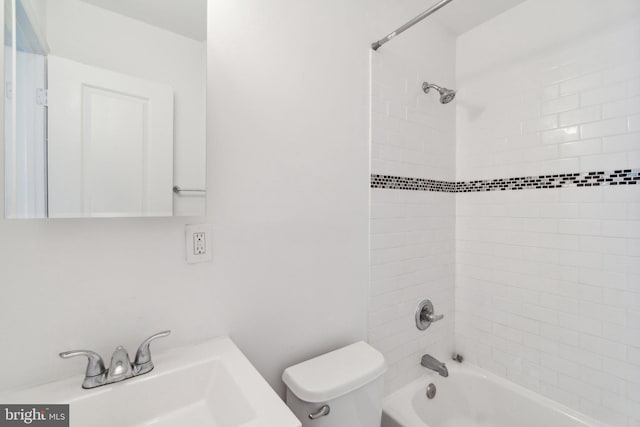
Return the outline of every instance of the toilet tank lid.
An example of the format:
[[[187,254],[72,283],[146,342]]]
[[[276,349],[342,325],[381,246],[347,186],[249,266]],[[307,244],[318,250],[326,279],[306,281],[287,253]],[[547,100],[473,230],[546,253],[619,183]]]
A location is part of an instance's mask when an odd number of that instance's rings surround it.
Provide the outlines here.
[[[385,372],[387,368],[383,355],[365,342],[361,341],[353,344],[319,356],[288,368],[283,373],[283,381],[291,391],[302,401],[313,403],[325,402],[342,396],[363,386],[376,379]]]

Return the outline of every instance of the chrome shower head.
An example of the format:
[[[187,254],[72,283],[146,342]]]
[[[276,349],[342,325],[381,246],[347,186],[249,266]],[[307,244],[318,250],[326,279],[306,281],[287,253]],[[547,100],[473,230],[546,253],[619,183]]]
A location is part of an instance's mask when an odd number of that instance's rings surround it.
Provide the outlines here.
[[[425,93],[429,93],[430,89],[432,88],[438,91],[440,95],[440,102],[443,104],[447,104],[454,100],[457,91],[449,89],[433,84],[427,82],[423,82],[422,88]]]
[[[454,100],[455,96],[456,96],[456,92],[455,90],[445,89],[444,92],[445,93],[441,92],[440,102],[443,104],[447,104]]]

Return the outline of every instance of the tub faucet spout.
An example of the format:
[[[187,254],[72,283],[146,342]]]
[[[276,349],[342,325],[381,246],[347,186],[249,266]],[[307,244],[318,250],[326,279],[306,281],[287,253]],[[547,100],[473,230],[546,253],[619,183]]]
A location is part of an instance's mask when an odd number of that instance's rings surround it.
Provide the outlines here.
[[[436,372],[441,376],[448,377],[448,370],[445,363],[440,362],[436,359],[430,355],[426,354],[422,356],[421,365]]]

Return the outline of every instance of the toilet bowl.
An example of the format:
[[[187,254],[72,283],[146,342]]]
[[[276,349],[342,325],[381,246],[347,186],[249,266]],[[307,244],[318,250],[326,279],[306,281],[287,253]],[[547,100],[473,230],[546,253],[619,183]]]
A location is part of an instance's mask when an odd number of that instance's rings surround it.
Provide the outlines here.
[[[387,368],[382,354],[364,342],[358,342],[290,367],[285,370],[282,378],[287,387],[286,403],[302,423],[302,427],[380,427],[381,420],[384,374]]]

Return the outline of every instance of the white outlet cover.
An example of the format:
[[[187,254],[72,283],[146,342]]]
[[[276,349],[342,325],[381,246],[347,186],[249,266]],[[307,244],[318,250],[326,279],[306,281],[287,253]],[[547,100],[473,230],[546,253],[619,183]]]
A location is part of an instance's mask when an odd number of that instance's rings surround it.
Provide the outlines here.
[[[186,262],[192,264],[212,261],[213,258],[212,253],[212,227],[208,224],[198,224],[194,225],[185,225],[185,246]],[[197,233],[205,233],[205,252],[202,254],[196,254],[194,240],[194,235]]]

